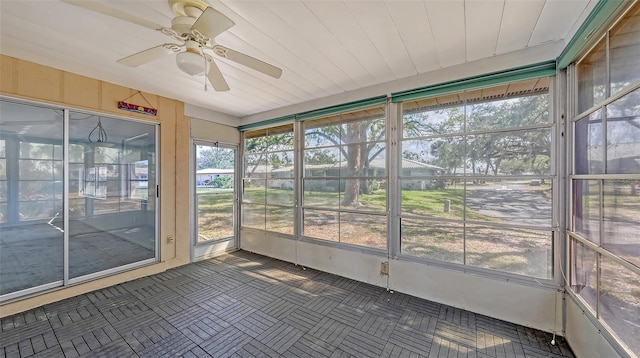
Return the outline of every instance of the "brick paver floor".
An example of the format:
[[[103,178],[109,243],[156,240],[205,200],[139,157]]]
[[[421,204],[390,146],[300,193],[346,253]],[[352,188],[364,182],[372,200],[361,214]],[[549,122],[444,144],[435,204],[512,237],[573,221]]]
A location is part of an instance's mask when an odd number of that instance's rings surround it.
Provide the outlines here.
[[[240,251],[213,259],[191,264],[162,273],[71,298],[1,319],[0,358],[9,357],[240,357],[574,357],[566,341],[558,337],[555,347],[549,343],[552,338],[550,334],[400,293],[311,269],[303,270],[300,266],[247,252]]]

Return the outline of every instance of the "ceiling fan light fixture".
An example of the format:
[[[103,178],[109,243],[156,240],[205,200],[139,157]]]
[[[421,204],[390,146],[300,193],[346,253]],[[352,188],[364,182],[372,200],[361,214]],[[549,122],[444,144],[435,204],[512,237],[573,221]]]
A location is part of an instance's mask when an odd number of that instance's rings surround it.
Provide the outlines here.
[[[201,75],[206,74],[206,64],[207,62],[205,58],[201,55],[188,50],[187,51],[178,53],[176,56],[176,60],[177,66],[180,70],[192,76]]]

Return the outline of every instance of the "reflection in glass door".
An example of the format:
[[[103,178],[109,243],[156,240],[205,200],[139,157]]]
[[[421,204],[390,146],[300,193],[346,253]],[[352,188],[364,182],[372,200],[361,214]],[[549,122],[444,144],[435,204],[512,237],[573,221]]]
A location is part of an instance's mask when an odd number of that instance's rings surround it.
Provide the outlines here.
[[[156,124],[70,112],[69,180],[69,276],[71,280],[84,276],[112,273],[128,265],[156,261]]]
[[[63,115],[61,110],[4,101],[0,101],[0,301],[44,289],[62,285],[63,276],[64,254],[63,193]]]
[[[235,181],[235,160],[236,148],[224,147],[211,143],[194,143],[195,157],[194,189],[195,195],[194,201],[195,205],[195,257],[209,256],[218,251],[222,252],[235,248]],[[215,243],[215,248],[208,245]],[[202,246],[210,246],[204,250]]]

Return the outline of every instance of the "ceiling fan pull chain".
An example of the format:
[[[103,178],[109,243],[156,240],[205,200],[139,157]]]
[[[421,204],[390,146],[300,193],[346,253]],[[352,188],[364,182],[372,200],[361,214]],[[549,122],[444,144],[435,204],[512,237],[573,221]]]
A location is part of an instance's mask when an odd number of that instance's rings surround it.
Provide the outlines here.
[[[207,91],[208,89],[207,80],[207,76],[208,72],[207,69],[207,65],[208,65],[206,56],[203,50],[202,46],[200,46],[200,50],[203,56],[202,56],[204,60],[204,66],[205,72],[203,77],[204,83],[204,90]]]

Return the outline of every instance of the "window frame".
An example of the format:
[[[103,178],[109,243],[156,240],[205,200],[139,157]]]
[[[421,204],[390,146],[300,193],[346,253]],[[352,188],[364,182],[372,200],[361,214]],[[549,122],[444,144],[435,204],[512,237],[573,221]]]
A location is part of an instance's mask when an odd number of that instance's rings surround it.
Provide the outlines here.
[[[520,131],[528,131],[542,129],[549,129],[551,133],[549,153],[550,161],[550,173],[531,176],[527,175],[517,176],[484,176],[464,174],[444,175],[437,177],[446,180],[471,180],[480,178],[490,180],[515,179],[550,179],[552,186],[550,224],[541,230],[539,226],[534,225],[507,223],[496,223],[490,226],[496,229],[507,228],[533,229],[541,233],[550,233],[549,249],[551,250],[549,266],[551,270],[548,277],[538,277],[491,268],[467,265],[466,243],[463,239],[463,263],[443,261],[427,257],[419,257],[401,253],[402,237],[399,238],[398,247],[395,254],[399,259],[451,269],[470,271],[485,276],[495,278],[500,277],[525,284],[552,285],[559,280],[557,273],[559,268],[560,256],[561,229],[559,204],[562,196],[558,175],[560,162],[555,155],[560,147],[557,133],[561,132],[561,121],[556,119],[555,111],[556,81],[555,76],[548,76],[549,82],[547,94],[548,98],[547,104],[549,120],[544,123],[488,130],[486,129],[474,131],[467,130],[467,117],[465,113],[463,128],[458,131],[440,135],[404,136],[404,114],[402,102],[398,103],[397,127],[403,129],[398,131],[397,137],[398,145],[398,180],[397,197],[401,198],[403,179],[419,179],[423,177],[407,176],[402,172],[402,142],[409,141],[442,138],[461,138],[464,146],[464,158],[467,154],[466,137],[487,134],[514,133]],[[399,206],[397,213],[397,227],[401,227],[400,218],[406,218],[413,222],[417,219],[426,222],[451,222],[476,225],[483,225],[488,223],[462,219],[458,220],[445,218],[441,219],[420,217],[420,216],[403,214]],[[461,102],[446,104],[434,109],[456,107],[460,107],[466,112],[465,107],[479,102],[478,101],[468,102],[464,94],[468,91],[473,91],[496,86],[492,84],[486,86],[469,88],[460,92],[448,93],[444,96],[463,96]],[[493,98],[482,102],[491,102],[504,100],[508,98]],[[527,94],[514,96],[509,98],[519,98],[527,96]],[[509,81],[501,84],[512,84],[520,81]],[[542,92],[534,92],[528,95],[538,95]]]
[[[391,153],[389,110],[387,103],[380,103],[378,98],[375,103],[366,104],[335,113],[323,113],[324,116],[311,117],[304,120],[296,122],[299,147],[299,185],[298,226],[300,240],[326,246],[366,253],[378,256],[388,256],[392,245],[393,237],[390,230],[391,225],[390,220],[390,188],[388,184],[385,193],[385,210],[363,210],[343,208],[340,202],[342,195],[338,196],[338,203],[337,207],[305,205],[304,200],[304,185],[306,181],[323,180],[334,180],[338,182],[338,194],[343,192],[339,189],[343,180],[383,180],[389,183],[391,175],[389,160]],[[353,122],[380,121],[384,122],[383,139],[358,141],[353,143],[347,143],[339,137],[339,143],[318,145],[309,147],[305,146],[306,139],[305,135],[307,128],[306,124],[311,123],[314,129],[334,125],[341,126]],[[384,248],[380,248],[341,241],[340,236],[342,230],[340,226],[342,213],[346,215],[367,215],[371,217],[384,217],[386,230],[385,244]],[[365,144],[382,144],[384,148],[385,175],[364,175],[354,176],[342,175],[342,157],[341,148]],[[304,235],[305,210],[320,212],[332,212],[337,214],[338,236],[336,241]],[[336,149],[340,154],[337,163],[338,174],[331,176],[306,175],[305,164],[304,160],[306,151],[322,150],[325,149]],[[354,114],[360,111],[371,110],[376,111],[382,109],[382,115],[371,114],[370,118],[343,118],[331,120],[325,125],[313,125],[314,119],[323,120],[331,117]]]
[[[621,354],[629,354],[630,349],[622,339],[601,316],[601,301],[602,283],[601,262],[606,259],[640,278],[640,268],[604,247],[604,229],[606,221],[604,201],[605,186],[607,182],[619,180],[640,180],[640,173],[626,174],[607,173],[606,167],[607,159],[607,145],[601,145],[602,170],[597,173],[587,173],[576,174],[577,165],[576,161],[577,123],[582,120],[588,120],[592,114],[601,111],[601,143],[608,143],[607,120],[607,107],[622,98],[636,91],[640,91],[640,80],[629,83],[626,87],[611,95],[612,82],[610,78],[611,64],[609,43],[613,31],[628,11],[637,11],[640,4],[636,3],[634,6],[630,6],[619,16],[615,22],[607,27],[603,35],[596,38],[592,46],[582,56],[567,67],[568,89],[567,95],[569,120],[567,124],[568,139],[566,149],[568,161],[567,166],[567,189],[566,193],[567,213],[567,232],[565,245],[566,291],[586,314],[587,318],[593,323]],[[605,96],[600,102],[594,103],[583,111],[578,113],[580,97],[580,72],[578,67],[582,61],[588,58],[594,48],[603,41],[605,45]],[[598,228],[598,242],[595,242],[575,229],[576,221],[576,189],[578,181],[587,182],[596,182],[598,187],[597,192],[599,199],[597,212],[589,214],[597,216]],[[596,256],[595,263],[595,301],[590,303],[575,289],[583,282],[578,279],[579,272],[585,272],[577,268],[578,246]],[[586,158],[587,166],[591,159]],[[635,44],[640,47],[640,40]],[[595,308],[590,305],[595,303]]]
[[[239,212],[239,230],[256,230],[288,238],[292,238],[296,236],[296,214],[297,201],[296,197],[297,189],[297,184],[296,180],[297,174],[297,160],[295,123],[291,122],[279,122],[274,126],[247,130],[241,136],[241,142],[240,146],[241,152],[241,176],[239,180],[240,186],[238,192],[240,205]],[[263,150],[259,152],[251,152],[247,151],[247,141],[253,138],[247,138],[247,134],[254,131],[260,132],[265,130],[265,134],[256,136],[255,138],[279,135],[286,133],[290,133],[291,137],[291,143],[289,147],[284,149],[278,148],[270,151],[268,146]],[[269,179],[284,180],[291,180],[294,199],[292,203],[288,205],[267,202],[267,195]],[[292,174],[290,177],[276,178],[271,178],[266,168],[269,162],[268,155],[278,153],[290,153],[292,157]],[[272,230],[267,230],[267,212],[270,207],[276,210],[290,209],[293,213],[292,230],[291,234]],[[245,182],[252,179],[259,179],[264,185],[264,201],[258,202],[247,201],[245,194]],[[265,174],[264,178],[253,178],[247,175],[247,157],[258,155],[264,156]],[[256,209],[263,207],[263,217],[262,227],[250,226],[245,225],[245,207],[250,207]],[[291,130],[277,130],[272,134],[268,134],[271,128],[289,127],[291,125]]]

